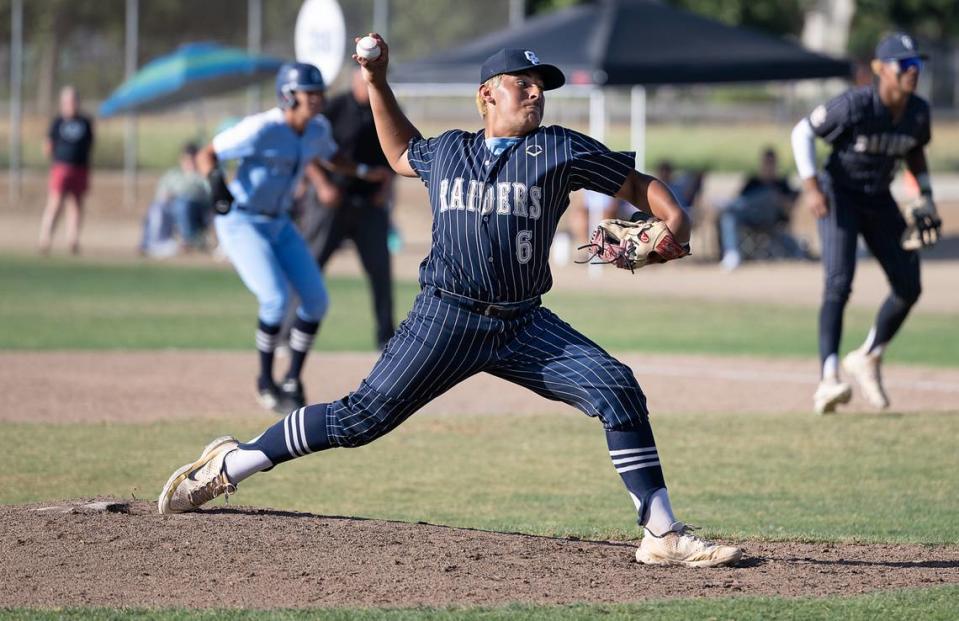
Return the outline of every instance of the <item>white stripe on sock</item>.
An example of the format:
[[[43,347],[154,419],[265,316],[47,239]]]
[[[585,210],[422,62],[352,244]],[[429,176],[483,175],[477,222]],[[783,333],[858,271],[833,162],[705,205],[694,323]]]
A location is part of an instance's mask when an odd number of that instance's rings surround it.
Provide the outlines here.
[[[275,334],[271,335],[260,330],[256,331],[255,339],[257,350],[269,353],[275,350],[279,341],[279,335]]]
[[[288,451],[292,458],[298,457],[299,455],[296,451],[291,441],[291,433],[289,421],[289,415],[284,420],[284,431],[285,439]]]
[[[617,468],[617,472],[621,474],[627,472],[631,471],[660,465],[660,461],[658,459],[650,463],[639,464]]]
[[[315,338],[315,334],[306,333],[294,328],[290,334],[290,346],[292,350],[303,352],[308,351],[312,346]]]
[[[619,459],[613,459],[612,462],[614,466],[622,464],[633,463],[646,460],[653,459],[658,459],[658,454],[651,454],[647,455],[640,455]]]
[[[297,424],[297,415],[300,411],[300,408],[290,414],[287,418],[288,423],[290,426],[290,434],[292,439],[292,443],[298,457],[305,455],[300,444],[300,433]]]
[[[305,431],[305,408],[301,408],[297,411],[298,415],[300,436],[300,442],[305,454],[313,453],[307,442]]]
[[[656,452],[656,448],[654,445],[653,447],[641,448],[630,449],[614,450],[610,450],[609,453],[611,457],[626,455]]]

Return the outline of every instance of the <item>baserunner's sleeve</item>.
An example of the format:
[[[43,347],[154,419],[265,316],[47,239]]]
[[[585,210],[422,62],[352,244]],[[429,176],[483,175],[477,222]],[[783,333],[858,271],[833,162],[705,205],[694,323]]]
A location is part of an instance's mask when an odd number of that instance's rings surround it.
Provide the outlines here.
[[[635,169],[635,153],[613,151],[595,139],[568,129],[567,134],[569,144],[570,186],[572,190],[587,189],[613,197],[622,187],[629,174]]]
[[[264,125],[257,117],[249,117],[213,137],[212,146],[219,160],[231,160],[247,157],[254,154],[257,138]]]

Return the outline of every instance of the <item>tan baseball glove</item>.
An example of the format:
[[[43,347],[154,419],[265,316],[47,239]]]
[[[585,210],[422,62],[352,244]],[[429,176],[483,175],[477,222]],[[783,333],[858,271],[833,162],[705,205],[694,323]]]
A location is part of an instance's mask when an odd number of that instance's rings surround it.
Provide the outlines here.
[[[650,264],[662,263],[690,255],[688,246],[679,244],[665,223],[654,217],[634,221],[611,219],[601,221],[592,236],[591,243],[578,247],[589,251],[591,255],[577,263],[608,263],[622,269],[636,270]]]
[[[938,242],[941,236],[941,228],[942,224],[931,196],[922,196],[908,204],[899,206],[907,225],[901,239],[901,247],[907,250],[916,250],[926,247],[932,247]]]

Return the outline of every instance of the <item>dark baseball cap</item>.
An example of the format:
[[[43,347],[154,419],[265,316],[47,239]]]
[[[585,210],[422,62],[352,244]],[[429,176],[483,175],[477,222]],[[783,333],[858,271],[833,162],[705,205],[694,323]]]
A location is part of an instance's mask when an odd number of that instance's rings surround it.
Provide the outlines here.
[[[889,35],[880,41],[875,50],[875,58],[881,60],[897,60],[909,58],[913,58],[928,59],[927,55],[918,51],[916,44],[913,38],[905,33],[898,32]]]
[[[538,73],[543,81],[543,90],[551,90],[559,88],[565,84],[565,77],[562,71],[555,66],[541,63],[538,57],[532,50],[516,48],[505,48],[486,59],[482,66],[480,84],[484,83],[489,79],[497,75],[532,71]]]

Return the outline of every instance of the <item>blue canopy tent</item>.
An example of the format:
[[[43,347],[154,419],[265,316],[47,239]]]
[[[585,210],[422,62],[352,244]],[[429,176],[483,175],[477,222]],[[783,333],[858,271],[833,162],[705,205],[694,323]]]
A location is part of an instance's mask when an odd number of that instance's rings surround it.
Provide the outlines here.
[[[274,75],[282,64],[283,60],[267,56],[251,54],[243,50],[222,46],[212,43],[192,43],[181,46],[173,53],[156,58],[148,63],[131,78],[118,87],[99,107],[99,116],[106,117],[131,113],[148,112],[210,96],[221,94],[251,85]]]

